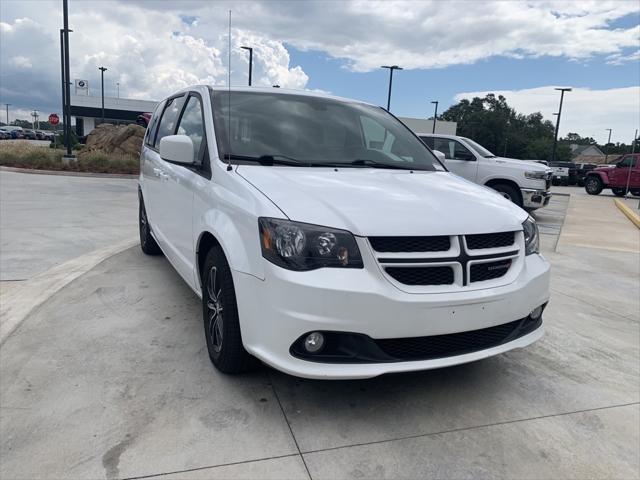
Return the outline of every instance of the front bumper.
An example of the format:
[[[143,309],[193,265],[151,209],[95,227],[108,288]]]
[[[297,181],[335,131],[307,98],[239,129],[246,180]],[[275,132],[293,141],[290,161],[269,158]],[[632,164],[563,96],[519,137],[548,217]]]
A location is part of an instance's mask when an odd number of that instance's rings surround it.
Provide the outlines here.
[[[523,202],[523,208],[533,209],[540,208],[546,206],[549,202],[552,196],[551,192],[545,190],[533,189],[522,188],[521,191]]]
[[[366,335],[374,339],[388,339],[440,335],[484,329],[526,317],[535,308],[546,303],[549,297],[549,264],[540,254],[524,257],[522,268],[513,282],[499,287],[454,292],[421,294],[402,292],[381,275],[372,257],[363,254],[365,268],[344,270],[327,268],[308,272],[292,272],[275,266],[265,261],[265,280],[239,272],[233,272],[244,346],[250,353],[278,370],[300,377],[324,379],[344,379],[367,378],[389,373],[431,369],[474,361],[528,345],[543,336],[543,326],[512,341],[494,347],[459,355],[426,360],[377,363],[322,363],[297,358],[290,353],[291,345],[302,335],[312,331],[349,332]]]

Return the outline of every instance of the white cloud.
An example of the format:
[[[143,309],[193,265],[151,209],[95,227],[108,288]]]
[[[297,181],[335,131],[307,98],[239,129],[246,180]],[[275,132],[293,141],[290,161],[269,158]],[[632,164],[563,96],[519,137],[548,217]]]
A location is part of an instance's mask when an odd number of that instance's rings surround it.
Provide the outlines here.
[[[603,90],[594,90],[587,88],[575,88],[570,92],[565,93],[561,118],[559,134],[563,136],[570,132],[576,132],[583,136],[593,137],[600,143],[606,142],[608,136],[607,127],[612,129],[612,141],[630,144],[633,139],[635,129],[640,127],[640,86],[617,88]],[[536,88],[517,90],[497,90],[460,93],[454,97],[456,101],[466,98],[483,97],[488,93],[504,96],[510,106],[520,113],[527,114],[540,111],[546,119],[550,119],[555,123],[554,113],[558,111],[560,96],[554,85]]]

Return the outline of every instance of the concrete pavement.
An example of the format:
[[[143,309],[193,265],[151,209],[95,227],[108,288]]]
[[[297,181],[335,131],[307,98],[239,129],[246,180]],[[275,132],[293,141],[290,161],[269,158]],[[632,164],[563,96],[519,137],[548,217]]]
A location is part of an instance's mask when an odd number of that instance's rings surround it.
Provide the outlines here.
[[[560,203],[535,215],[549,227],[542,230],[544,252],[553,265],[551,302],[545,314],[546,334],[541,341],[525,349],[467,365],[426,372],[379,377],[371,380],[334,382],[297,379],[264,367],[249,375],[230,378],[219,373],[208,363],[199,302],[163,257],[145,257],[136,246],[110,258],[62,289],[27,317],[0,349],[0,478],[169,478],[173,479],[254,478],[638,478],[640,471],[640,400],[639,255],[627,239],[626,225],[635,229],[607,197],[593,197],[595,202],[607,202],[626,224],[612,220],[607,206],[575,203],[573,196],[566,209],[570,236],[560,235],[556,252],[556,225],[562,225],[564,206]],[[579,219],[590,214],[587,226],[602,220],[601,228],[608,228],[612,248],[582,236],[591,234]]]
[[[66,176],[39,175],[0,171],[0,281],[23,281],[75,257],[137,236],[137,179],[82,178]]]

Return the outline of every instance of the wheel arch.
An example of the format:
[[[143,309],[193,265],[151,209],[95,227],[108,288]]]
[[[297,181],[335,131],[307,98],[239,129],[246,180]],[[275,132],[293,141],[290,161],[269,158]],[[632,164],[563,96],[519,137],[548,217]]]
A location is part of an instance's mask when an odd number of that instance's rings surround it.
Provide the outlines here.
[[[607,175],[603,172],[595,172],[591,171],[593,172],[588,172],[586,176],[585,175],[585,180],[590,177],[595,177],[593,176],[599,177],[604,186],[608,186],[609,184],[609,180]]]
[[[493,178],[487,181],[486,181],[484,185],[490,188],[494,188],[496,186],[501,184],[506,185],[513,187],[520,196],[520,200],[522,201],[522,197],[521,188],[519,184],[513,180],[506,178]]]

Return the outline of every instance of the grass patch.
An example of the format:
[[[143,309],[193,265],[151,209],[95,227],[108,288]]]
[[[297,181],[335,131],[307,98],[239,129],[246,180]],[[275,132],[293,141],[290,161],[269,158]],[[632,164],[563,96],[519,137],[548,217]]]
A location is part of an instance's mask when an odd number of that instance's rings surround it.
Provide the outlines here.
[[[70,171],[96,173],[139,174],[139,159],[124,155],[109,155],[99,152],[93,152],[75,161],[63,162],[64,149],[52,149],[21,142],[1,142],[0,147],[0,165],[5,166],[30,169],[61,171]]]

